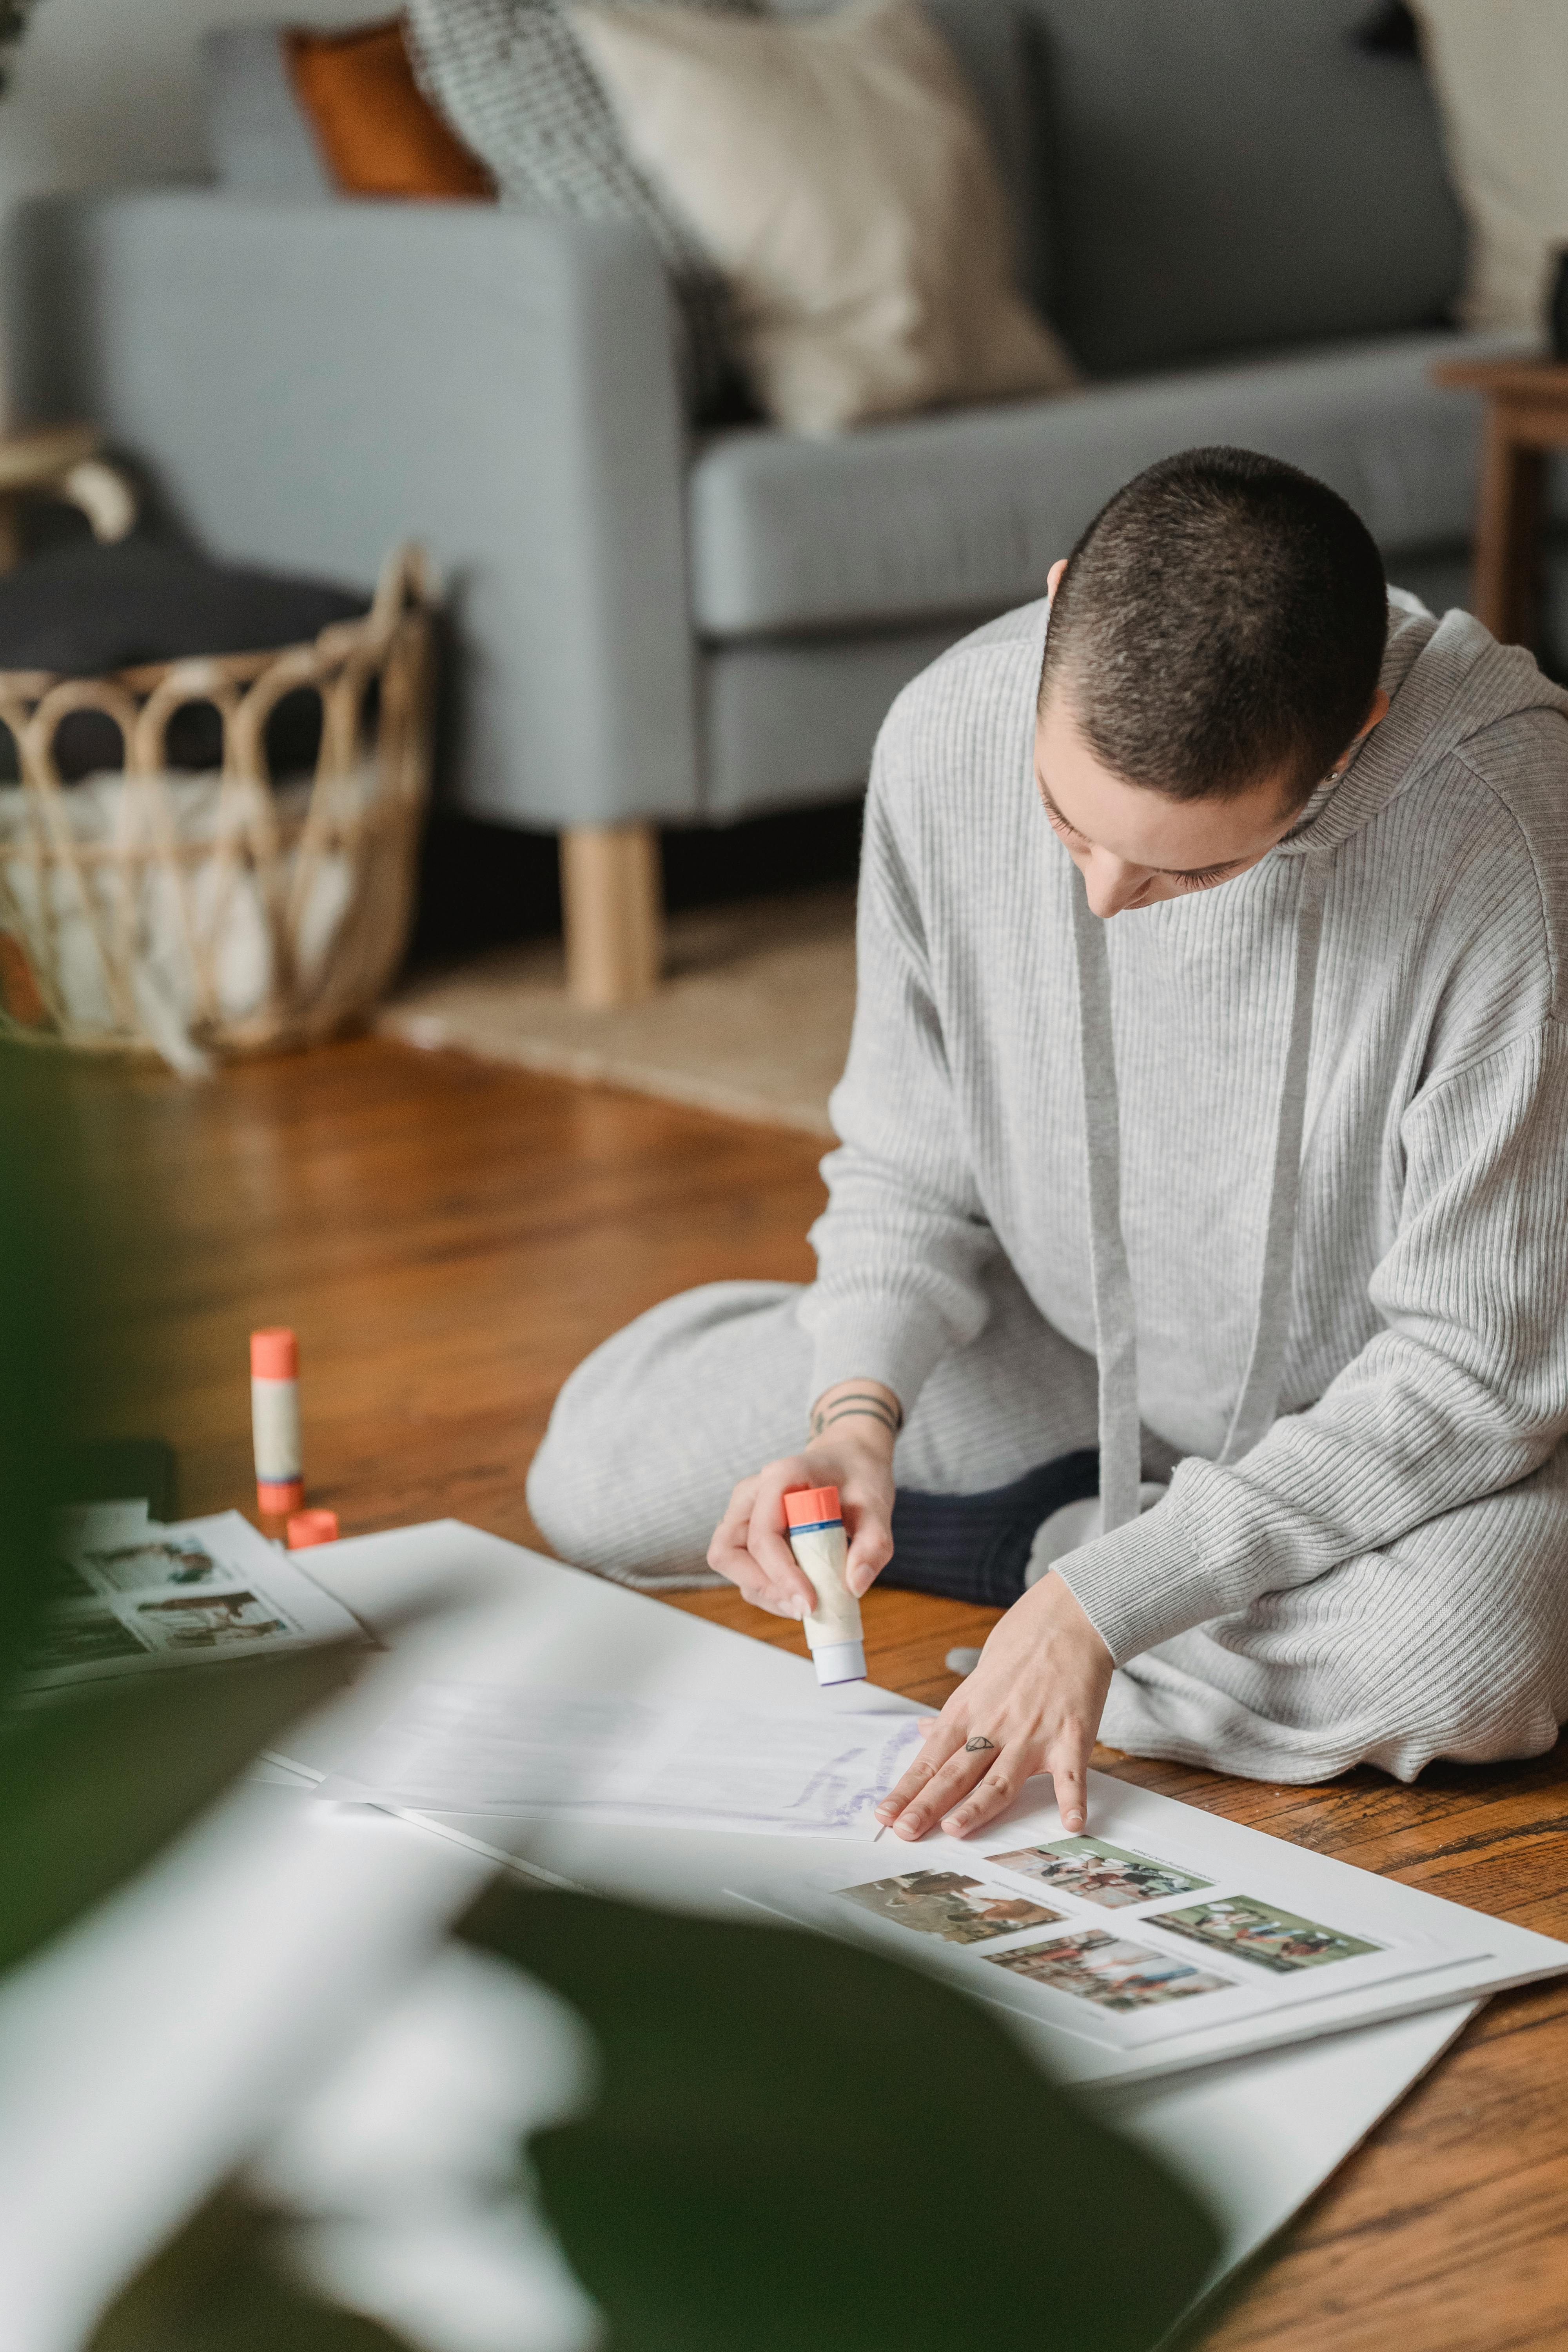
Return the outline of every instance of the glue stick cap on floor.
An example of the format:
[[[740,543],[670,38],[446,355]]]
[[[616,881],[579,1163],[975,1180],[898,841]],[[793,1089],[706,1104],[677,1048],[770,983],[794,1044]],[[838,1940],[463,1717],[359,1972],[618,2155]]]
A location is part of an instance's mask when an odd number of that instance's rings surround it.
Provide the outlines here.
[[[338,1541],[340,1533],[339,1519],[335,1511],[327,1507],[314,1507],[293,1513],[287,1521],[287,1540],[289,1550]]]
[[[795,1528],[839,1521],[841,1517],[839,1494],[836,1485],[812,1489],[803,1488],[785,1493],[784,1500],[787,1527]]]
[[[253,1330],[250,1339],[250,1363],[252,1379],[291,1381],[298,1379],[298,1344],[295,1331],[284,1326]]]

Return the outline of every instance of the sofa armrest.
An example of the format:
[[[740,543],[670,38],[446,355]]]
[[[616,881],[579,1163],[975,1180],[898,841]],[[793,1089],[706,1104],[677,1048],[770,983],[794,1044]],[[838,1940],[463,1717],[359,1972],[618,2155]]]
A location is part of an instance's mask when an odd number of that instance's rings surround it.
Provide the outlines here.
[[[314,207],[180,191],[39,200],[13,216],[5,269],[12,365],[24,414],[87,416],[152,471],[181,518],[214,552],[371,583],[386,546],[408,536],[426,544],[447,575],[463,656],[459,727],[449,778],[459,803],[474,813],[547,827],[689,817],[699,810],[694,671],[684,543],[686,438],[665,282],[652,244],[635,228],[541,219],[483,206],[343,202]]]

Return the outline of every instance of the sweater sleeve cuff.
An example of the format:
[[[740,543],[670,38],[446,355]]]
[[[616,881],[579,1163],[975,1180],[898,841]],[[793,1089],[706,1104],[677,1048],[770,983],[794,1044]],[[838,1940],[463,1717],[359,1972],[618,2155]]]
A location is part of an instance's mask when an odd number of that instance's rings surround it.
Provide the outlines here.
[[[906,1423],[930,1374],[952,1343],[950,1334],[939,1315],[889,1300],[847,1300],[826,1306],[814,1300],[807,1322],[813,1341],[811,1384],[805,1402],[808,1409],[828,1388],[849,1379],[873,1379],[891,1390],[900,1402]]]
[[[1215,1615],[1218,1605],[1212,1585],[1169,1497],[1142,1517],[1085,1544],[1056,1563],[1056,1568],[1106,1643],[1116,1666]]]

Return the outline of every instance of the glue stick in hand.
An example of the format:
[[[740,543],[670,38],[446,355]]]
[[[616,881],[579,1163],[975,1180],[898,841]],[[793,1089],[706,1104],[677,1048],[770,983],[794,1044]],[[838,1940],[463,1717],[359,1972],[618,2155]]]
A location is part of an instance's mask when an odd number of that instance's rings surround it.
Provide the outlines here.
[[[253,1331],[250,1343],[252,1415],[258,1511],[277,1515],[299,1511],[304,1501],[298,1388],[298,1349],[295,1332],[288,1328],[275,1328]]]
[[[837,1486],[787,1492],[784,1500],[790,1549],[816,1596],[816,1605],[803,1622],[820,1685],[865,1679],[866,1670],[859,1605],[846,1584],[847,1539]]]

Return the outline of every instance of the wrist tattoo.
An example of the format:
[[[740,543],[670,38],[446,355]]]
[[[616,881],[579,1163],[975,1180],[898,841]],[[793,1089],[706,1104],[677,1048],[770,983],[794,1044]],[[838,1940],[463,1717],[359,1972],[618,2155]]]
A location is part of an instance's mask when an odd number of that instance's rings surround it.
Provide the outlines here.
[[[813,1420],[812,1437],[820,1437],[832,1425],[845,1418],[860,1417],[871,1418],[891,1433],[895,1433],[895,1424],[868,1407],[849,1405]]]
[[[833,1398],[826,1407],[818,1405],[810,1416],[810,1434],[815,1437],[822,1435],[826,1429],[839,1419],[858,1416],[873,1418],[896,1436],[902,1428],[904,1416],[901,1405],[890,1406],[886,1400],[866,1392],[849,1391]]]

